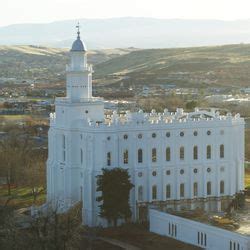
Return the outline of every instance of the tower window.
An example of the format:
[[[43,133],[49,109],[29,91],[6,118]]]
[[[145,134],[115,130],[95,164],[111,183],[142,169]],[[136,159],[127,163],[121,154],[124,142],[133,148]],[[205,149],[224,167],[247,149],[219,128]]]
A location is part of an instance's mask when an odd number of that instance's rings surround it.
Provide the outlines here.
[[[123,136],[125,141],[126,140],[128,139],[128,135],[126,134]]]

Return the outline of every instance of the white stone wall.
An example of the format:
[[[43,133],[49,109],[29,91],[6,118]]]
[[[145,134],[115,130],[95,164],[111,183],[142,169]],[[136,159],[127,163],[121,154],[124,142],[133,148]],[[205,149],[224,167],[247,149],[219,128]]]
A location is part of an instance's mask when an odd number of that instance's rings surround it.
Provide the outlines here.
[[[98,204],[96,200],[96,176],[100,173],[102,168],[108,167],[119,167],[128,168],[131,175],[131,179],[135,186],[131,193],[131,205],[134,212],[136,202],[168,201],[216,197],[223,197],[232,196],[243,189],[244,171],[244,125],[242,120],[234,121],[233,119],[201,122],[191,121],[184,123],[147,124],[141,125],[134,124],[109,126],[105,125],[96,126],[85,122],[83,118],[69,124],[61,122],[57,114],[56,122],[49,131],[49,158],[48,163],[52,166],[48,168],[48,192],[53,193],[55,197],[64,197],[60,199],[76,201],[83,199],[88,211],[92,211],[92,215],[95,219],[98,212]],[[179,150],[182,145],[185,150],[185,159],[180,161]],[[143,150],[143,162],[138,164],[138,148]],[[193,146],[198,146],[198,160],[193,159]],[[165,150],[169,146],[171,150],[171,159],[167,162]],[[152,162],[152,148],[157,150],[157,162]],[[141,185],[143,189],[143,200],[138,200],[138,189]],[[211,145],[211,159],[207,159],[206,145]],[[128,150],[128,163],[124,164],[123,154],[124,150]],[[166,184],[171,186],[171,196],[166,198]],[[157,198],[152,198],[152,186],[157,186]],[[185,188],[183,197],[180,196],[180,183],[184,183]],[[207,194],[207,181],[211,181],[211,195]],[[223,143],[224,147],[224,157],[220,159],[220,147]],[[224,192],[220,194],[220,181],[224,181]],[[111,161],[109,166],[107,162],[107,152],[111,152]],[[197,196],[194,196],[194,181],[198,186]],[[65,148],[63,148],[62,136],[65,136]],[[80,194],[81,186],[84,190],[82,199]],[[65,161],[62,157],[65,151]],[[93,195],[89,200],[89,193]],[[165,135],[170,132],[169,138]],[[76,113],[73,109],[72,116]],[[185,136],[180,136],[182,131]],[[196,137],[193,132],[197,132]]]
[[[195,245],[208,250],[250,250],[250,237],[212,226],[201,223],[183,218],[172,215],[162,212],[156,210],[150,209],[149,213],[150,231],[161,235],[171,237],[189,244]]]

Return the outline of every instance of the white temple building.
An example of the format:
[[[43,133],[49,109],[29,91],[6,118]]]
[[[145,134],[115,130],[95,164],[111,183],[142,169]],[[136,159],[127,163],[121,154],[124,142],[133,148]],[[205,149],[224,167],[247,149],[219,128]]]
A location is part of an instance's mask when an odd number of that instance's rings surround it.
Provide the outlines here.
[[[107,225],[106,220],[99,217],[99,204],[95,199],[100,195],[96,190],[96,176],[100,174],[102,168],[122,167],[129,170],[134,187],[131,191],[130,202],[134,221],[143,218],[149,206],[164,206],[179,209],[183,207],[194,209],[198,207],[208,210],[218,210],[225,209],[234,195],[244,189],[244,119],[238,114],[234,116],[230,114],[222,115],[214,109],[208,110],[200,110],[196,108],[194,112],[188,113],[179,108],[174,112],[170,112],[166,109],[161,113],[157,113],[153,110],[149,113],[145,113],[141,110],[136,113],[119,114],[115,112],[109,116],[105,116],[103,99],[92,97],[92,67],[87,64],[87,50],[80,38],[80,30],[70,52],[70,64],[66,67],[67,75],[67,96],[62,98],[56,98],[55,105],[55,113],[50,114],[49,147],[49,154],[47,164],[47,201],[57,205],[60,211],[66,211],[77,202],[82,201],[83,224],[90,226]]]

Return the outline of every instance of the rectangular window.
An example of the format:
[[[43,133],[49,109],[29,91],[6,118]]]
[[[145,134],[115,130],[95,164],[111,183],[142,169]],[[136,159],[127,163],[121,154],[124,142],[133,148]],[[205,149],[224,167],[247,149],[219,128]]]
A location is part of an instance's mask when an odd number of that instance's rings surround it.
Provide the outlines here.
[[[108,152],[107,155],[107,166],[111,166],[111,152]]]
[[[129,157],[128,159],[129,156],[128,155],[128,150],[125,150],[123,154],[123,160],[124,164],[128,164]]]
[[[138,153],[137,151],[138,155],[138,163],[142,163],[143,161],[143,153],[142,149],[138,149]]]
[[[224,181],[220,181],[220,194],[224,194]]]
[[[224,158],[224,145],[222,143],[220,146],[220,158]]]
[[[156,162],[157,160],[157,153],[156,148],[153,148],[152,151],[152,162]]]
[[[198,184],[196,181],[193,185],[193,196],[196,197],[198,196]]]
[[[167,186],[166,184],[166,197],[167,199],[171,198],[171,187],[169,183]]]
[[[207,155],[207,159],[211,159],[211,146],[209,145],[207,145],[207,153],[206,151]]]
[[[180,197],[183,198],[185,194],[185,188],[184,183],[181,183],[180,186]]]
[[[180,147],[180,153],[179,151],[180,155],[180,160],[184,160],[185,154],[184,147]]]
[[[152,188],[152,199],[155,200],[157,199],[157,187],[155,184]]]
[[[211,182],[207,182],[207,195],[211,195]]]
[[[194,146],[193,151],[193,159],[196,160],[198,159],[198,147],[196,146]]]
[[[167,147],[166,150],[166,161],[170,161],[171,159],[171,151],[170,147]]]
[[[143,201],[143,186],[139,186],[138,189],[138,201]]]
[[[80,159],[82,165],[83,163],[83,150],[81,148],[80,153]]]

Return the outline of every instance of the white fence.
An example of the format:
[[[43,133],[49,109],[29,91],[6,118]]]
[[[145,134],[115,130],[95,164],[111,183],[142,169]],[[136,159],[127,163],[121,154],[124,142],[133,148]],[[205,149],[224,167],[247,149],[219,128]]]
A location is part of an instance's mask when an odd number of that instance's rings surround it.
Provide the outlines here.
[[[198,222],[180,217],[172,215],[152,209],[150,209],[149,214],[150,227],[150,231],[161,235],[171,237],[184,242],[201,247],[201,248],[209,250],[250,250],[250,237],[219,228]]]

